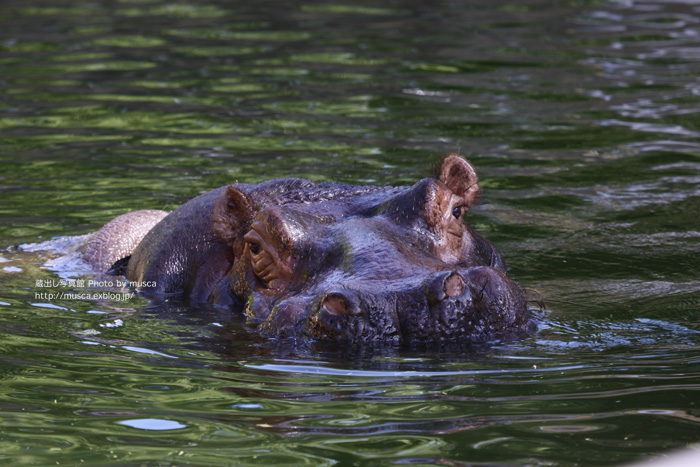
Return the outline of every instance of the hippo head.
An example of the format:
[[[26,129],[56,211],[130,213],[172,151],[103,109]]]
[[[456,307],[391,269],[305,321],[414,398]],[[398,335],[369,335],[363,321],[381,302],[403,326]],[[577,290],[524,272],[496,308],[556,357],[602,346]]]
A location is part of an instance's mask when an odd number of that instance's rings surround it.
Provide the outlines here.
[[[237,303],[242,304],[248,316],[258,321],[265,334],[350,341],[387,341],[399,343],[442,341],[482,341],[496,337],[526,332],[531,327],[522,290],[506,276],[504,261],[494,246],[465,224],[462,217],[474,202],[479,192],[476,173],[466,159],[450,154],[439,164],[434,177],[424,179],[410,187],[359,187],[335,184],[319,184],[299,179],[287,179],[246,191],[230,185],[214,207],[214,232],[232,248],[234,260],[226,282]]]

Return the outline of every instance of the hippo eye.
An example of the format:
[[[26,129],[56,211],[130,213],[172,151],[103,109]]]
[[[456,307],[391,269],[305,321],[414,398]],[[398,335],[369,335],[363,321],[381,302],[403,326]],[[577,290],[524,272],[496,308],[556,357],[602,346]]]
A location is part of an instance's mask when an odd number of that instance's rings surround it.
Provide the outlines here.
[[[462,216],[462,207],[461,206],[453,208],[452,213],[452,214],[456,219],[460,219]]]
[[[253,272],[258,280],[258,285],[263,289],[274,288],[275,283],[280,277],[278,265],[278,258],[275,251],[254,228],[252,229],[243,237],[250,255],[250,263]]]

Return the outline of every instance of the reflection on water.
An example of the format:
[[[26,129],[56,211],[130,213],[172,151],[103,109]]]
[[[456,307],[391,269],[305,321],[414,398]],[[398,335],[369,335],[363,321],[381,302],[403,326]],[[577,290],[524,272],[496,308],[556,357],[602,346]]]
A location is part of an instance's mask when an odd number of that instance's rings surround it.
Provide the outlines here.
[[[700,295],[697,272],[699,192],[700,6],[684,1],[375,2],[353,3],[122,0],[50,2],[8,1],[0,12],[0,367],[2,377],[0,458],[13,464],[130,465],[331,464],[614,465],[699,441]],[[86,290],[36,285],[81,273],[65,263],[46,269],[47,253],[12,247],[92,231],[119,214],[136,209],[172,209],[199,193],[232,182],[255,182],[288,175],[361,184],[409,184],[424,176],[438,156],[453,151],[466,155],[479,167],[485,194],[466,219],[501,248],[517,281],[545,297],[540,332],[532,339],[480,348],[339,348],[274,342],[256,336],[241,317],[216,309],[150,303],[137,295],[124,300],[71,300],[57,294]]]

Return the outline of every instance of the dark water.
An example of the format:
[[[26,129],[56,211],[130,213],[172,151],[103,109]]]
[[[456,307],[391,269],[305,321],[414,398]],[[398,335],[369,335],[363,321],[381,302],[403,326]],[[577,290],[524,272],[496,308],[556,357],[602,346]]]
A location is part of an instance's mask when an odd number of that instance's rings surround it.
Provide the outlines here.
[[[688,0],[355,2],[279,1],[4,1],[0,5],[0,456],[1,465],[486,465],[619,465],[700,442],[700,3]],[[437,157],[453,150],[469,157],[480,170],[486,197],[466,218],[503,250],[516,281],[543,294],[547,311],[539,333],[530,339],[471,351],[416,349],[303,350],[276,345],[249,332],[241,318],[212,310],[154,305],[116,289],[111,299],[69,299],[46,295],[95,289],[53,283],[68,273],[45,268],[47,253],[17,250],[17,245],[90,232],[123,212],[145,208],[172,209],[201,192],[235,181],[255,182],[287,175],[364,184],[409,184],[423,177]]]

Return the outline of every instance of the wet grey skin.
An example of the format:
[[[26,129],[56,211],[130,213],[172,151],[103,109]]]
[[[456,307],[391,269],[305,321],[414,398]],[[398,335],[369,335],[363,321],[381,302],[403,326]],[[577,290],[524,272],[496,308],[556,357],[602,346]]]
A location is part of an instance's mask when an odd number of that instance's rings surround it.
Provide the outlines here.
[[[96,234],[85,248],[87,260],[101,273],[110,268],[105,263],[113,260],[126,277],[151,297],[178,297],[195,302],[211,302],[246,314],[266,335],[307,339],[408,344],[426,342],[481,342],[527,335],[535,331],[522,289],[508,277],[505,262],[496,247],[466,224],[462,218],[479,196],[478,176],[469,162],[457,155],[447,155],[436,168],[434,175],[408,187],[356,186],[291,178],[273,180],[256,185],[244,184],[228,185],[196,197],[160,220],[158,214],[140,215],[146,220],[138,232],[148,229],[136,246],[121,246],[122,238],[134,238],[123,231],[126,223],[113,221]],[[123,257],[92,262],[105,245]]]
[[[106,272],[117,262],[129,256],[148,232],[169,213],[159,210],[140,210],[121,215],[111,221],[90,237],[89,241],[81,249],[82,258],[95,270],[101,272]]]

